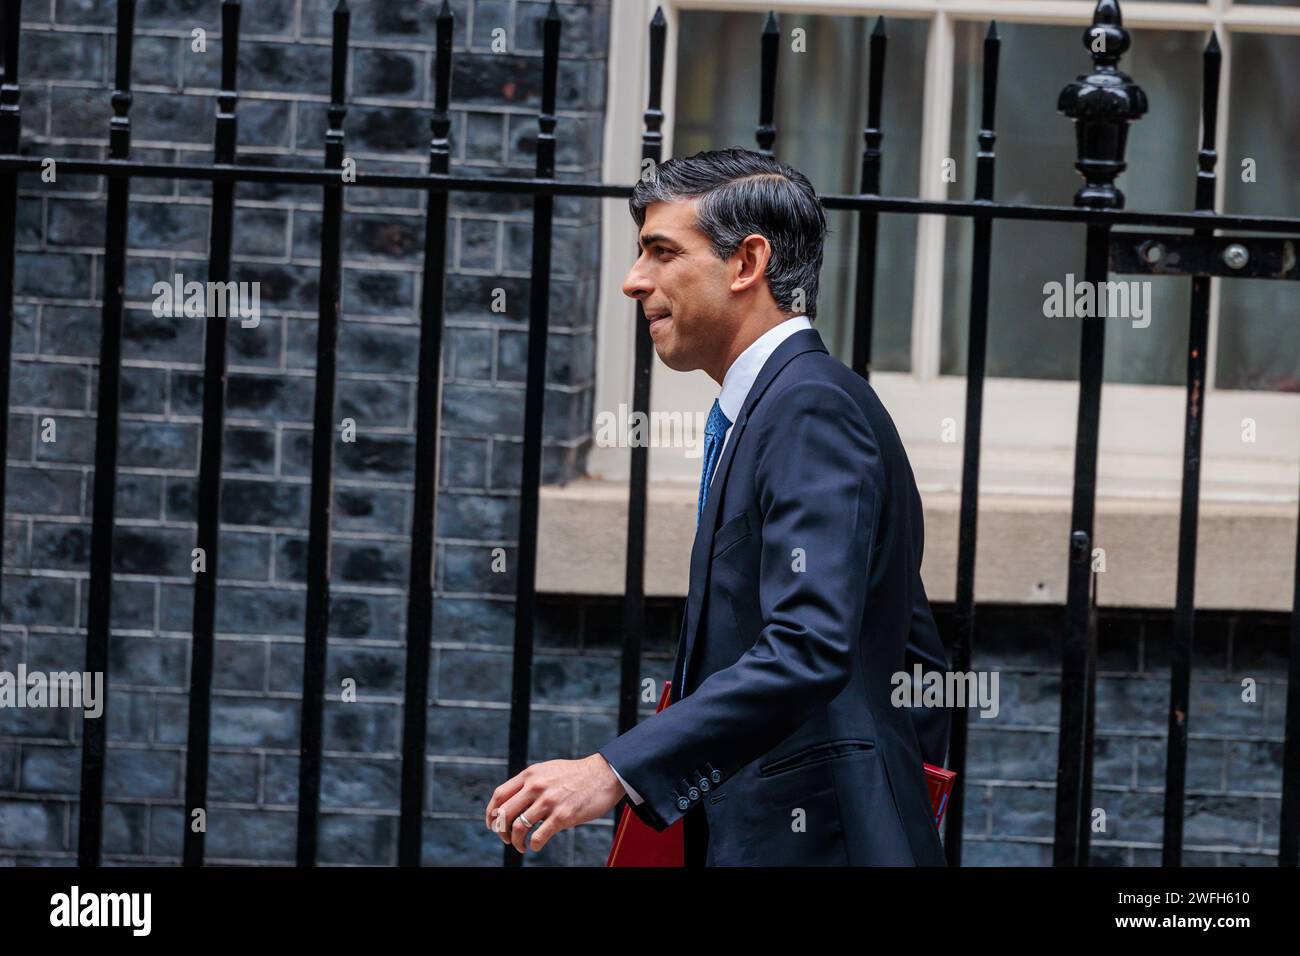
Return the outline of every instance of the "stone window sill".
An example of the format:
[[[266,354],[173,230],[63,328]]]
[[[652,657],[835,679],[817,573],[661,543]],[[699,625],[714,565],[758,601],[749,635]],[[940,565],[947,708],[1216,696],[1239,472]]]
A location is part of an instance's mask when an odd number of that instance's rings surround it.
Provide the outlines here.
[[[1294,585],[1297,505],[1297,477],[1291,463],[1205,463],[1202,479],[1195,600],[1197,608],[1291,611]],[[1072,449],[986,452],[982,462],[975,596],[978,602],[1057,604],[1065,601],[1073,453]],[[1105,572],[1098,577],[1098,605],[1170,609],[1175,597],[1180,489],[1177,472],[1163,456],[1106,455],[1099,468],[1095,544],[1105,549]],[[591,478],[541,489],[538,588],[543,593],[620,594],[624,591],[627,483]],[[909,446],[908,450],[925,508],[926,541],[922,574],[931,601],[954,601],[960,477],[951,446]],[[683,596],[687,591],[689,557],[695,529],[696,487],[685,482],[656,481],[649,488],[645,589],[648,596]]]

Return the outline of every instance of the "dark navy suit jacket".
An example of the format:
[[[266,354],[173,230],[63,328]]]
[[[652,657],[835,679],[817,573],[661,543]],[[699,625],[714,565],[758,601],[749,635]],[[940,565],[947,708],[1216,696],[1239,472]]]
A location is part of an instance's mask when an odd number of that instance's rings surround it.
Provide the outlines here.
[[[669,706],[598,749],[644,802],[620,801],[658,831],[684,816],[688,865],[945,865],[921,763],[943,764],[951,712],[937,708],[893,707],[891,676],[920,662],[924,670],[946,671],[949,665],[919,574],[923,545],[922,506],[908,459],[889,415],[868,383],[828,353],[816,329],[790,335],[768,358],[750,389],[715,472],[691,554],[689,591],[673,674],[686,673]]]

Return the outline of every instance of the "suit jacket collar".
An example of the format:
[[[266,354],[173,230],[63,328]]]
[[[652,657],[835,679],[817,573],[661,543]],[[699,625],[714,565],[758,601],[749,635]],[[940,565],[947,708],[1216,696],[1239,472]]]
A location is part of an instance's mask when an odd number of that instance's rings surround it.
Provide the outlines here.
[[[681,672],[683,686],[698,626],[698,622],[709,580],[709,560],[718,522],[718,511],[734,454],[752,411],[781,370],[796,356],[811,351],[828,352],[817,330],[809,327],[787,337],[767,359],[750,389],[719,462],[697,530],[691,554],[688,601],[684,618],[685,656]],[[673,697],[679,700],[683,687],[676,687]]]
[[[758,338],[735,359],[732,365],[725,373],[718,399],[721,410],[731,422],[737,419],[766,361],[785,339],[801,330],[811,328],[811,323],[807,316],[802,314],[792,316],[774,326]]]

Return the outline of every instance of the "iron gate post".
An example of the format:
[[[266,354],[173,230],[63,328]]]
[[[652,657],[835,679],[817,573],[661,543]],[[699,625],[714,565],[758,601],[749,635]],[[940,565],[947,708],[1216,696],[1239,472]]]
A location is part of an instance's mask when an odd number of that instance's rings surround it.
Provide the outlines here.
[[[1062,672],[1054,854],[1054,865],[1088,865],[1096,647],[1092,560],[1100,406],[1104,349],[1104,316],[1098,315],[1082,318],[1079,396]],[[1077,158],[1076,167],[1086,182],[1073,197],[1075,206],[1121,210],[1125,198],[1113,181],[1127,167],[1124,158],[1128,125],[1147,111],[1146,94],[1116,65],[1130,44],[1117,0],[1098,0],[1092,23],[1081,39],[1093,58],[1094,69],[1066,86],[1058,99],[1058,109],[1075,122]],[[1097,289],[1108,278],[1109,223],[1092,223],[1087,226],[1085,283]]]

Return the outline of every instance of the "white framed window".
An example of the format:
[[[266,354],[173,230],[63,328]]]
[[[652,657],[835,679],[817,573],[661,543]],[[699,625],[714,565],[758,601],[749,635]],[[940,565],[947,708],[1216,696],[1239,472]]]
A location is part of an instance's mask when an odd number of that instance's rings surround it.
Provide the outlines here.
[[[855,192],[859,172],[866,83],[866,39],[879,13],[888,23],[884,129],[884,193],[933,199],[970,198],[978,117],[982,39],[991,18],[1003,37],[998,103],[998,196],[1001,201],[1067,203],[1082,180],[1073,172],[1073,123],[1054,111],[1058,90],[1090,65],[1079,37],[1094,4],[1069,0],[893,0],[865,8],[857,2],[707,0],[631,1],[614,5],[605,179],[630,182],[638,167],[647,70],[647,25],[659,5],[669,21],[665,74],[665,157],[731,144],[752,147],[758,95],[759,34],[768,8],[781,15],[776,155],[806,172],[820,192]],[[1268,93],[1283,103],[1300,78],[1300,4],[1132,2],[1121,7],[1134,42],[1120,64],[1149,94],[1151,109],[1130,131],[1127,171],[1118,179],[1132,210],[1191,209],[1199,131],[1201,56],[1210,28],[1216,29],[1224,56],[1219,105],[1218,210],[1300,216],[1300,109],[1259,111]],[[881,214],[872,377],[931,487],[948,487],[959,475],[969,271],[969,219]],[[985,431],[997,487],[997,449],[1051,452],[1073,449],[1079,329],[1075,321],[1043,319],[1041,283],[1083,271],[1083,229],[1075,225],[1005,222],[995,224]],[[1294,499],[1293,466],[1300,451],[1300,298],[1293,283],[1262,280],[1214,281],[1205,446],[1207,494],[1214,494],[1218,461],[1227,480],[1243,461],[1260,465],[1258,495]],[[1108,325],[1101,452],[1144,457],[1153,495],[1176,494],[1181,465],[1188,279],[1154,279],[1151,328],[1115,321]],[[632,304],[620,291],[637,236],[623,200],[605,202],[596,414],[630,401]],[[852,213],[834,212],[817,325],[832,351],[847,359],[855,246]],[[651,408],[688,414],[708,407],[718,387],[702,373],[672,373],[655,360]],[[698,458],[657,447],[651,451],[651,480],[698,480]],[[596,448],[588,468],[594,476],[625,481],[628,456],[625,448]],[[1240,160],[1255,160],[1255,183],[1242,183]],[[791,30],[803,28],[805,53],[791,53]],[[941,175],[944,158],[956,159],[956,183]],[[1057,494],[1060,483],[1020,482]],[[1243,440],[1243,421],[1253,422],[1255,441]]]

